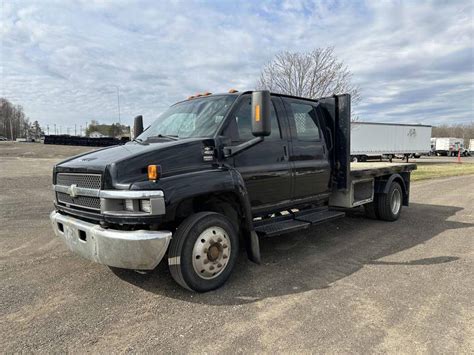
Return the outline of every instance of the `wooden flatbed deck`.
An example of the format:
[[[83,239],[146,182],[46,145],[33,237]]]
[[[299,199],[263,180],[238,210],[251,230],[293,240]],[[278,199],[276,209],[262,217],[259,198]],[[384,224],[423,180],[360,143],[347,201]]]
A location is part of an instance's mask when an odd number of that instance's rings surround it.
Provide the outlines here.
[[[364,177],[374,177],[386,175],[403,172],[410,172],[417,169],[417,165],[414,163],[400,163],[378,162],[358,162],[350,164],[350,173],[351,177],[359,178]]]

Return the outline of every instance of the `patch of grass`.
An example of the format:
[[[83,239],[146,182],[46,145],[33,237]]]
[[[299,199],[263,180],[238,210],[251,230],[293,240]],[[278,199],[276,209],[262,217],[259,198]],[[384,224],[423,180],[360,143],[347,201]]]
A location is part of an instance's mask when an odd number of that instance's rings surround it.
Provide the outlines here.
[[[413,171],[411,175],[411,180],[414,181],[444,177],[465,175],[474,174],[474,164],[470,163],[461,164],[453,163],[446,163],[444,164],[428,164],[424,165],[420,164],[417,166],[417,170]]]

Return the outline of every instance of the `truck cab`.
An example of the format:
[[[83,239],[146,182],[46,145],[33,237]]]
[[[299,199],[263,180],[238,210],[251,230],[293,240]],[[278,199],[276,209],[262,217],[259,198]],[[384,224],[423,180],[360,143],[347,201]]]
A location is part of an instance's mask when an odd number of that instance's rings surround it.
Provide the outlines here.
[[[340,95],[314,100],[260,91],[198,95],[173,105],[132,141],[122,146],[109,147],[68,159],[56,165],[53,172],[53,188],[55,192],[55,208],[50,217],[54,231],[72,251],[88,259],[113,267],[141,270],[153,270],[166,255],[172,276],[180,285],[192,291],[205,292],[221,286],[230,276],[238,254],[239,244],[244,244],[250,260],[260,263],[259,238],[305,229],[319,223],[345,216],[341,208],[352,208],[364,205],[370,217],[391,221],[399,218],[402,205],[408,205],[410,171],[417,167],[413,164],[400,164],[389,167],[350,169],[350,95]]]

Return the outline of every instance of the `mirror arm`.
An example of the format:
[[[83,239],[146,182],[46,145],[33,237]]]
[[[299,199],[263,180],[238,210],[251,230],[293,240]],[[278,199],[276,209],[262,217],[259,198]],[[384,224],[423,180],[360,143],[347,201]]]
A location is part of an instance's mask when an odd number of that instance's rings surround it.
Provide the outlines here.
[[[235,155],[243,151],[248,149],[253,146],[265,140],[264,139],[263,137],[257,137],[250,140],[236,146],[232,146],[224,147],[224,156],[227,158]]]

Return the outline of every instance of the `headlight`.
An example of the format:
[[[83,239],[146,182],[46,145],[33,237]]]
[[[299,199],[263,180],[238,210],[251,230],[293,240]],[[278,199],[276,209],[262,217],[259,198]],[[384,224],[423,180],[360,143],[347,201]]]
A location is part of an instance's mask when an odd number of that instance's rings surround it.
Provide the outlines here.
[[[124,199],[124,210],[128,211],[132,211],[133,213],[134,209],[134,201],[130,199],[126,199],[125,201]]]
[[[144,212],[151,213],[151,204],[150,200],[146,199],[142,199],[144,200],[140,200],[140,210]]]

